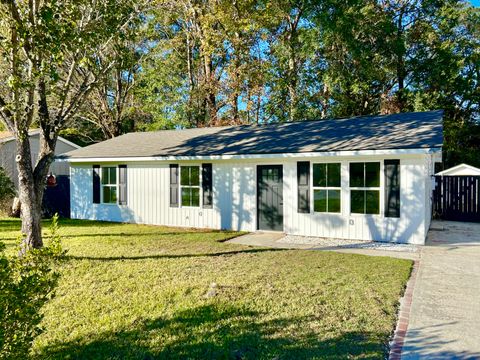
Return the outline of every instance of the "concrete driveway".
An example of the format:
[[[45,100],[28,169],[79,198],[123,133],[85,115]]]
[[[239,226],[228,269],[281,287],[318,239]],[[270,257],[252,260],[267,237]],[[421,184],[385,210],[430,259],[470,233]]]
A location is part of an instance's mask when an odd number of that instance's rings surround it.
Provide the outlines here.
[[[437,222],[432,223],[426,246],[422,248],[419,267],[412,299],[409,322],[401,357],[403,359],[480,359],[480,224],[452,222]]]

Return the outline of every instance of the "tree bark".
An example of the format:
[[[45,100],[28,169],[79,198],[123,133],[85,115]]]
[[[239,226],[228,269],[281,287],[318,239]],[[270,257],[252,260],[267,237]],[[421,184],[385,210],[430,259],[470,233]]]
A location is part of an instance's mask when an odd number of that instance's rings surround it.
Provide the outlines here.
[[[288,17],[288,26],[289,32],[287,37],[288,45],[288,89],[290,101],[289,106],[289,120],[292,121],[298,120],[297,112],[298,98],[298,58],[297,54],[298,44],[298,25],[303,12],[303,4],[298,10],[298,11],[294,18]]]
[[[216,125],[218,120],[217,115],[217,110],[215,90],[215,82],[213,70],[212,60],[210,54],[206,53],[203,57],[204,59],[205,87],[204,85],[205,97],[208,114],[208,125]]]
[[[400,9],[397,24],[397,40],[398,44],[397,56],[397,83],[398,87],[397,98],[397,107],[399,112],[403,111],[405,107],[404,85],[405,77],[405,65],[403,43],[403,9]],[[402,46],[399,45],[402,44]]]
[[[41,194],[37,193],[33,174],[31,152],[28,133],[18,136],[16,141],[17,153],[17,164],[19,180],[19,197],[21,205],[22,232],[24,235],[22,253],[32,248],[41,248],[43,245],[41,234],[41,201],[37,200],[39,195],[43,195],[43,190]]]

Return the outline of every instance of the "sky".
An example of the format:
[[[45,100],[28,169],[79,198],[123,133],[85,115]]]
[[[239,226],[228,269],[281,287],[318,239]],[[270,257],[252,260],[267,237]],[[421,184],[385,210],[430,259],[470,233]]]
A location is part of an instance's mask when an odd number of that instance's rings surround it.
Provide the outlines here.
[[[473,6],[480,7],[480,0],[470,0],[470,1]]]

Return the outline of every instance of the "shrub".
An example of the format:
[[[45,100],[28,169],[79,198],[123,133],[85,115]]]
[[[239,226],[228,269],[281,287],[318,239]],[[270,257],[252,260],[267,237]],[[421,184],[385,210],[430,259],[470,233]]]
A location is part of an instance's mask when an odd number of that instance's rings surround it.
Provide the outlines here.
[[[9,213],[12,202],[12,200],[15,195],[15,188],[13,182],[2,167],[0,167],[0,215]]]
[[[23,256],[8,256],[4,254],[5,246],[0,242],[0,359],[21,359],[27,357],[34,338],[40,334],[42,330],[39,326],[42,316],[40,311],[43,305],[54,296],[54,290],[58,281],[59,273],[54,270],[55,264],[65,256],[63,251],[58,233],[58,215],[52,219],[51,236],[49,241],[44,248],[28,250]]]

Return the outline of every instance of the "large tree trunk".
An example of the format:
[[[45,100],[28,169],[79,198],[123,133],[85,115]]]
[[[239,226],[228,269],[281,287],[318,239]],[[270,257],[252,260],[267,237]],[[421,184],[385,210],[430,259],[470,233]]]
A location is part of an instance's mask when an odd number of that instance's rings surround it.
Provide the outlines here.
[[[291,50],[288,67],[289,67],[289,79],[288,88],[290,100],[289,105],[289,120],[294,122],[297,118],[297,105],[298,101],[297,96],[297,78],[295,56],[293,49]]]
[[[401,10],[397,21],[397,40],[398,44],[397,57],[397,81],[398,87],[397,98],[397,102],[398,112],[404,111],[405,105],[405,96],[404,92],[405,84],[404,86],[406,72],[405,67],[405,60],[404,56],[405,52],[403,45],[404,44],[403,35],[403,10]]]
[[[298,72],[298,57],[297,53],[298,47],[298,26],[303,10],[303,4],[294,18],[289,17],[288,21],[289,31],[287,38],[288,46],[288,77],[289,107],[289,120],[292,121],[298,120],[297,108],[298,104],[298,83],[299,79]]]
[[[216,91],[215,76],[213,69],[212,58],[210,54],[204,54],[204,60],[205,87],[204,87],[206,104],[207,105],[208,117],[207,125],[212,126],[217,125],[218,118],[217,117]]]
[[[24,252],[32,248],[41,248],[43,244],[41,232],[42,208],[42,203],[45,186],[45,181],[50,165],[53,160],[56,140],[56,135],[51,139],[45,138],[43,130],[40,133],[40,148],[38,160],[34,169],[32,163],[30,144],[28,134],[23,134],[17,138],[17,165],[19,176],[19,197],[21,205],[22,232],[24,236],[22,247],[22,251]],[[51,132],[47,131],[48,135]]]
[[[43,246],[41,234],[41,199],[39,203],[35,189],[35,183],[33,175],[33,171],[30,146],[28,133],[18,136],[16,143],[17,147],[17,164],[19,180],[19,197],[21,205],[22,231],[25,237],[23,240],[23,250],[25,251],[31,248],[39,248]]]

